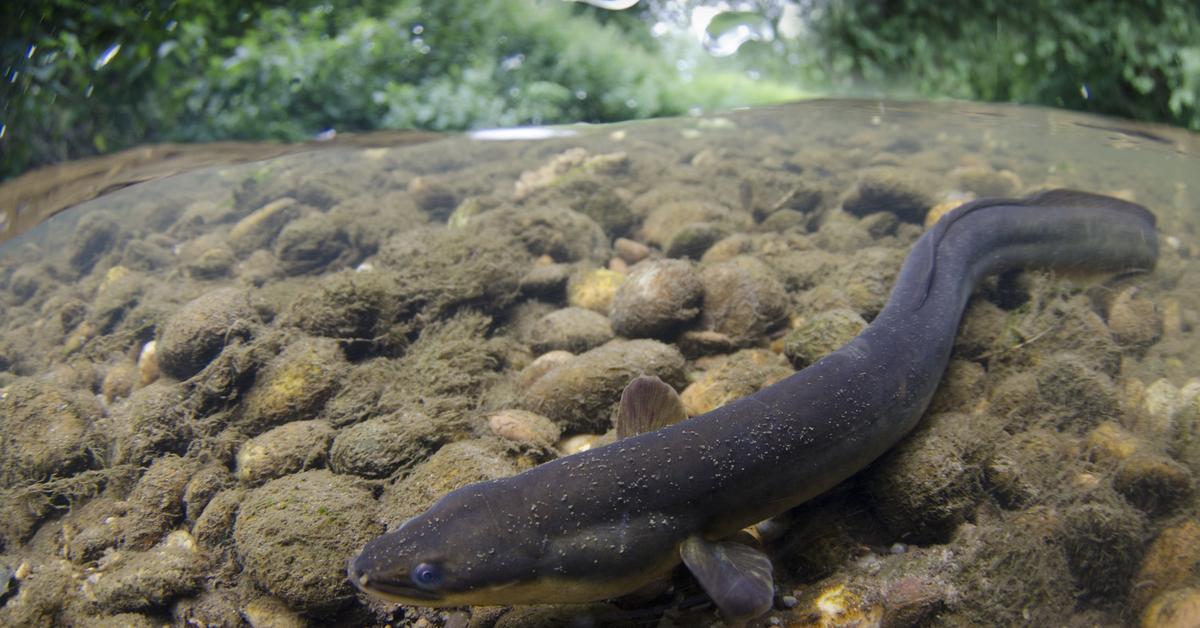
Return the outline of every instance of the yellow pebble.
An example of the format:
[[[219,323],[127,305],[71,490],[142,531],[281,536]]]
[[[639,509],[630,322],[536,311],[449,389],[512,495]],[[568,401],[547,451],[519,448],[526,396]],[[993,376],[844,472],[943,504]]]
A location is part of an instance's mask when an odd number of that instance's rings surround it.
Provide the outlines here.
[[[589,309],[607,315],[617,289],[625,279],[625,274],[607,269],[593,269],[575,277],[569,282],[568,291],[568,305]]]
[[[1146,628],[1192,628],[1200,625],[1200,590],[1193,588],[1185,588],[1167,592],[1155,598],[1142,614],[1141,627]]]
[[[940,218],[947,213],[955,209],[964,203],[959,200],[949,200],[938,203],[927,212],[924,223],[925,228],[928,229],[935,225]]]

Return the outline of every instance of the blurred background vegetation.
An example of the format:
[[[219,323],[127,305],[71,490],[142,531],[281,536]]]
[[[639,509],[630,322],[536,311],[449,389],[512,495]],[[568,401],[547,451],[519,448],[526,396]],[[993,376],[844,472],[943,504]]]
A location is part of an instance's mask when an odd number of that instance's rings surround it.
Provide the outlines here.
[[[0,8],[0,70],[0,180],[37,166],[154,141],[302,140],[325,133],[390,128],[449,130],[537,123],[610,121],[783,101],[817,95],[990,100],[1042,104],[1173,124],[1200,131],[1200,3],[1195,0],[977,0],[930,3],[917,0],[645,0],[621,12],[561,0],[370,0],[358,3],[311,0],[100,0],[12,0]]]

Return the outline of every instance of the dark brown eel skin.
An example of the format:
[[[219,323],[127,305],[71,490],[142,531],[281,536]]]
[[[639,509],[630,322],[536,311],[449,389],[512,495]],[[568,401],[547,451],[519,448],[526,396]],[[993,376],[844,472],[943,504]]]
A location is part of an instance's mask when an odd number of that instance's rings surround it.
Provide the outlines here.
[[[730,621],[752,617],[769,609],[772,588],[770,562],[758,549],[728,540],[739,531],[823,493],[870,463],[898,442],[918,423],[945,371],[961,317],[977,281],[991,273],[1034,267],[1093,272],[1152,270],[1159,253],[1154,216],[1138,204],[1073,190],[1052,190],[1023,199],[980,199],[951,211],[917,241],[903,265],[885,308],[859,336],[814,364],[767,388],[700,416],[541,465],[512,477],[473,484],[445,495],[426,512],[368,543],[348,565],[349,579],[362,590],[401,603],[434,606],[588,602],[622,595],[660,578],[684,561]]]

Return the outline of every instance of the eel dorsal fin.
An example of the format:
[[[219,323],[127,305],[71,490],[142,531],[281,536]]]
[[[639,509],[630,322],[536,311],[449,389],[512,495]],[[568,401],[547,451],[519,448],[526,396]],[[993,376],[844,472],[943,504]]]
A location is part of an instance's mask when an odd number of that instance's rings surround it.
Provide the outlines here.
[[[617,421],[617,438],[621,439],[657,429],[679,422],[687,418],[681,399],[674,389],[657,377],[643,375],[632,380],[623,391],[618,410]]]
[[[768,611],[771,607],[774,595],[774,587],[771,562],[763,552],[746,544],[733,541],[708,541],[697,535],[691,535],[680,545],[680,553],[682,560],[720,610],[725,619],[731,623],[756,617]]]

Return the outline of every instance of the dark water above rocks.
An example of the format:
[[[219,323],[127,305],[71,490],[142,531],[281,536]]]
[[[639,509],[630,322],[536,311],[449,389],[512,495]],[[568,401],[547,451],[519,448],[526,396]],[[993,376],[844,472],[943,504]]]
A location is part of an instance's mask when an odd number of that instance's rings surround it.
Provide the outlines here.
[[[613,408],[628,380],[648,372],[676,387],[692,416],[742,397],[805,366],[857,333],[882,307],[900,264],[932,213],[976,197],[1021,195],[1066,186],[1135,200],[1157,215],[1163,255],[1151,275],[1103,279],[1032,272],[983,282],[967,312],[948,373],[918,431],[868,469],[793,514],[788,531],[772,543],[780,624],[997,625],[1186,625],[1200,603],[1200,360],[1200,137],[1177,130],[1044,109],[988,105],[821,101],[692,118],[448,137],[414,145],[324,148],[250,163],[209,167],[126,187],[63,212],[0,246],[0,623],[19,626],[82,623],[256,625],[271,621],[355,625],[553,625],[584,616],[609,625],[695,625],[720,621],[684,576],[659,597],[583,607],[420,609],[382,604],[357,595],[345,579],[345,563],[367,541],[468,482],[501,477],[609,440]]]

